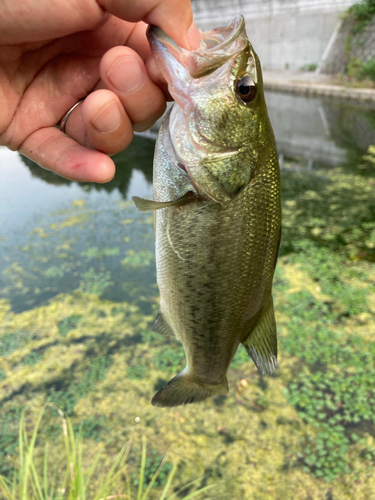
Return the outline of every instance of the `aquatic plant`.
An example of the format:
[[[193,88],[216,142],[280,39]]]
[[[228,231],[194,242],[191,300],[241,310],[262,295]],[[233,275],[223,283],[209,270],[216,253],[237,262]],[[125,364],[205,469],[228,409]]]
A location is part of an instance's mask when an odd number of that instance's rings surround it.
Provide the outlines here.
[[[66,336],[70,331],[75,329],[82,318],[82,314],[75,314],[65,318],[58,323],[58,330],[60,335]]]
[[[96,294],[100,297],[106,289],[112,284],[111,277],[111,273],[102,269],[98,270],[92,267],[82,275],[82,279],[80,283],[79,290],[85,293]]]
[[[106,371],[112,363],[112,359],[111,356],[103,356],[99,357],[92,357],[79,375],[73,373],[71,379],[67,378],[61,386],[62,387],[57,388],[52,385],[48,391],[47,389],[47,401],[53,403],[64,411],[67,415],[71,415],[73,412],[78,400],[85,397],[93,390],[95,383],[104,380]]]
[[[337,276],[335,258],[332,254],[327,262],[327,250],[304,242],[304,255],[298,254],[289,259],[292,263],[304,263],[304,269],[319,284],[316,288],[328,294],[323,302],[306,290],[285,295],[283,311],[290,319],[281,333],[280,343],[283,350],[299,358],[304,363],[298,363],[293,380],[288,385],[284,392],[290,403],[297,409],[303,420],[316,427],[316,435],[306,437],[299,456],[306,469],[330,482],[343,472],[351,472],[350,460],[348,454],[349,445],[354,443],[365,444],[366,440],[353,432],[370,425],[375,431],[375,343],[352,331],[349,336],[343,332],[346,317],[360,315],[367,301],[369,289],[365,286],[358,290],[353,289],[345,282],[348,275],[345,269],[339,279]],[[352,277],[357,274],[351,270]]]
[[[17,245],[11,238],[6,242],[9,260],[0,261],[4,273],[0,277],[0,473],[10,481],[17,462],[20,411],[28,404],[34,412],[48,400],[62,406],[71,421],[74,433],[82,439],[82,456],[94,456],[98,446],[102,451],[103,471],[111,467],[122,446],[118,443],[132,441],[126,469],[137,499],[143,433],[147,438],[143,493],[168,449],[174,462],[166,462],[150,492],[150,499],[159,498],[175,463],[176,471],[170,490],[201,474],[199,487],[220,482],[220,487],[213,493],[214,498],[252,498],[256,499],[295,498],[348,500],[348,494],[359,500],[375,500],[374,451],[373,399],[373,346],[375,331],[374,254],[374,169],[362,159],[364,151],[360,151],[360,164],[326,168],[314,165],[313,171],[291,171],[286,158],[283,172],[284,232],[274,287],[277,319],[280,333],[279,366],[272,377],[261,378],[243,347],[238,350],[229,370],[230,393],[197,406],[159,410],[149,405],[153,393],[184,366],[184,353],[179,341],[150,332],[158,307],[158,293],[155,282],[152,221],[148,214],[137,213],[127,202],[114,203],[112,208],[77,204],[55,216],[45,214],[38,233],[21,235]],[[56,423],[56,411],[46,414],[35,443],[35,463],[43,475],[44,439],[57,445],[49,447],[50,473],[64,454],[62,426]],[[329,109],[340,117],[339,140],[354,134],[350,124],[360,118],[372,118],[367,111],[333,106]],[[96,269],[111,272],[105,277],[111,284],[101,293],[83,293],[94,289]],[[117,431],[118,438],[101,449],[101,443]],[[33,418],[24,418],[30,436]],[[87,210],[85,224],[75,216]],[[92,476],[90,488],[94,490],[100,483]],[[119,230],[119,220],[130,221]],[[128,425],[135,427],[131,432],[123,431]],[[57,469],[65,475],[64,463]],[[56,217],[60,224],[52,230]],[[112,256],[110,248],[120,248]],[[85,292],[77,290],[85,282]],[[188,489],[177,495],[194,492]]]

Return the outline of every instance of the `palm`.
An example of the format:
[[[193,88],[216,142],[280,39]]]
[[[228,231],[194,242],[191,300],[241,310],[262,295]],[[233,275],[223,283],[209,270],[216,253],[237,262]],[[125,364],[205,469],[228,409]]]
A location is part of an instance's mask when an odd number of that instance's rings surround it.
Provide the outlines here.
[[[26,138],[39,129],[56,125],[72,105],[93,90],[100,81],[99,68],[101,56],[114,45],[123,45],[133,26],[112,17],[97,30],[81,32],[45,42],[35,42],[7,47],[7,70],[4,75],[6,93],[2,116],[0,128],[4,143],[12,149],[19,149]]]
[[[145,35],[146,26],[142,21],[157,25],[184,47],[189,47],[188,32],[192,22],[190,0],[76,0],[54,2],[47,0],[3,0],[0,6],[0,144],[21,152],[45,168],[71,179],[85,181],[106,182],[113,177],[115,169],[113,162],[107,155],[116,153],[126,148],[133,138],[133,130],[145,130],[160,117],[165,108],[165,97],[160,87],[151,79],[145,63],[150,51]],[[86,98],[69,116],[64,134],[55,126],[74,104],[82,98]]]

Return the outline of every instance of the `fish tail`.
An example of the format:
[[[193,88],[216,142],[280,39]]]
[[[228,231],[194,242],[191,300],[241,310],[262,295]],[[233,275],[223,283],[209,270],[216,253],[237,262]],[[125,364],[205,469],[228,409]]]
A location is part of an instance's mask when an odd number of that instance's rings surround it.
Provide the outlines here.
[[[152,406],[169,407],[188,404],[202,401],[209,397],[217,395],[226,394],[228,391],[228,382],[226,377],[224,377],[223,382],[218,384],[208,384],[203,382],[198,379],[191,376],[182,371],[182,372],[169,381],[161,390],[155,394],[152,400]]]

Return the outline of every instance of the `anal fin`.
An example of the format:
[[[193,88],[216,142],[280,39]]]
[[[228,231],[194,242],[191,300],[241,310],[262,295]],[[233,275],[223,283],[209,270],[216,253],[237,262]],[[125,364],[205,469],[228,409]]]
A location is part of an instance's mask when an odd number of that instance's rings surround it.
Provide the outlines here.
[[[132,198],[138,210],[146,212],[149,211],[153,211],[169,207],[176,207],[185,205],[190,203],[195,200],[197,195],[193,192],[189,191],[181,197],[175,200],[164,202],[159,202],[138,197],[134,195]]]
[[[259,371],[263,375],[268,375],[272,374],[276,367],[277,363],[277,345],[276,324],[272,296],[271,296],[267,305],[254,328],[246,339],[242,342],[249,355],[253,360]]]
[[[152,331],[158,333],[162,335],[170,336],[174,336],[174,334],[170,326],[166,320],[165,319],[163,313],[159,311],[152,328]]]

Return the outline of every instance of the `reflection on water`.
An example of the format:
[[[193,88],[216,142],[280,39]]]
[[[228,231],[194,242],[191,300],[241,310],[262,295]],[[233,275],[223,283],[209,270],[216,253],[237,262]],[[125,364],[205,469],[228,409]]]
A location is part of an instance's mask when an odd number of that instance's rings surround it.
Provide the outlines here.
[[[131,437],[137,452],[142,434],[147,435],[151,457],[147,478],[157,468],[164,453],[170,450],[170,459],[179,464],[175,487],[201,476],[196,486],[218,483],[213,498],[274,500],[290,498],[375,499],[375,361],[375,195],[375,157],[364,158],[369,145],[375,144],[375,111],[329,101],[272,93],[266,96],[282,158],[283,237],[274,290],[280,342],[280,366],[272,377],[261,378],[244,350],[238,350],[229,372],[230,394],[197,405],[168,409],[152,408],[149,398],[184,365],[184,352],[178,341],[149,332],[159,303],[155,277],[153,216],[138,212],[128,198],[133,195],[151,196],[153,141],[137,137],[129,149],[116,157],[117,177],[107,185],[79,184],[61,178],[25,160],[23,165],[15,158],[0,167],[0,216],[5,217],[0,230],[0,474],[10,474],[16,460],[17,426],[21,409],[27,404],[34,415],[45,401],[54,402],[72,418],[74,425],[81,425],[87,451],[117,431],[117,439],[105,445],[108,456],[114,453]],[[50,457],[58,463],[63,449],[60,428],[52,410],[43,419],[43,437],[55,440]]]
[[[269,92],[266,97],[270,117],[277,141],[279,154],[285,157],[298,157],[311,168],[314,163],[337,166],[349,160],[352,168],[355,163],[367,150],[369,146],[375,144],[375,110],[368,107],[364,107],[326,98],[308,98],[297,95]]]

